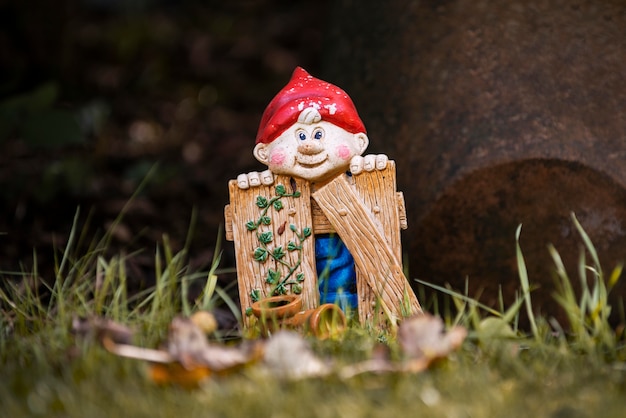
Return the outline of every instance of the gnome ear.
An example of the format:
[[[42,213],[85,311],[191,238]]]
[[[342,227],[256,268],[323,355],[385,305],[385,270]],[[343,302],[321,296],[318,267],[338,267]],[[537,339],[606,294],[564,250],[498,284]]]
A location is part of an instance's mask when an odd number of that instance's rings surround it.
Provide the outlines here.
[[[357,133],[359,134],[355,134],[355,138],[357,141],[359,151],[359,155],[363,154],[368,146],[369,144],[369,140],[366,134],[364,133]]]
[[[269,155],[267,151],[267,144],[263,143],[258,143],[255,147],[253,153],[256,159],[260,162],[266,165],[268,164],[269,160]]]

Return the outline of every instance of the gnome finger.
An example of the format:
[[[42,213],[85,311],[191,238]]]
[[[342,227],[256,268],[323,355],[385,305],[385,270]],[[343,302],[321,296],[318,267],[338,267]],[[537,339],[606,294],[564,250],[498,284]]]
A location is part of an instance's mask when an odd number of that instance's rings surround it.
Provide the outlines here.
[[[355,175],[360,173],[363,169],[363,163],[364,165],[363,157],[359,155],[355,156],[351,159],[350,168],[351,173]]]
[[[262,172],[261,171],[260,177],[261,175],[261,181],[263,185],[269,185],[273,184],[274,180],[273,174],[270,170],[266,170]]]
[[[377,171],[378,170],[383,170],[385,169],[387,165],[388,159],[387,155],[383,154],[377,154],[376,157],[375,162]]]
[[[376,155],[370,154],[371,155],[366,155],[364,158],[364,162],[363,167],[365,171],[369,172],[373,171],[376,167]]]
[[[244,189],[244,190],[249,188],[248,175],[246,174],[241,174],[237,176],[237,184],[240,189]]]
[[[248,180],[251,187],[256,187],[260,185],[261,183],[259,175],[259,173],[255,171],[256,172],[252,172],[248,173]]]

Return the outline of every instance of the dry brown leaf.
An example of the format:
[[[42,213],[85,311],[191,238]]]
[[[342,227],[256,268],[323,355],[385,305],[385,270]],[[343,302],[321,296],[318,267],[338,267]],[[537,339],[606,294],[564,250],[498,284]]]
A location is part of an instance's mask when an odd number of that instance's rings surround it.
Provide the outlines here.
[[[133,331],[126,326],[109,319],[100,317],[81,317],[75,316],[72,321],[71,332],[82,338],[94,338],[101,343],[105,338],[120,344],[130,344],[133,336]]]
[[[230,347],[219,344],[210,344],[202,330],[189,318],[175,317],[170,324],[167,346],[168,353],[186,368],[191,369],[198,366],[205,366],[213,371],[220,372],[246,365],[257,358],[257,346],[254,344],[246,346]]]
[[[206,367],[198,367],[191,370],[187,369],[177,362],[167,364],[157,363],[151,363],[149,367],[149,376],[157,385],[177,385],[188,389],[192,389],[197,387],[206,379],[211,376],[212,373],[210,369]]]
[[[287,331],[278,331],[269,340],[253,342],[236,347],[210,343],[198,325],[198,318],[175,317],[171,322],[167,341],[162,350],[148,349],[120,343],[108,334],[103,334],[101,340],[105,348],[117,355],[151,362],[150,376],[157,384],[173,383],[188,387],[195,387],[204,379],[213,374],[228,374],[261,358],[270,373],[280,378],[297,379],[325,376],[333,372],[330,365],[315,355],[306,340],[299,334]],[[338,371],[338,376],[345,379],[364,373],[403,372],[418,372],[427,368],[433,361],[445,357],[460,346],[466,337],[467,331],[462,327],[455,327],[445,333],[442,319],[426,314],[404,320],[399,326],[398,333],[400,347],[405,356],[405,362],[400,365],[390,362],[388,351],[375,351],[371,360],[345,366]],[[75,327],[77,333],[113,328],[110,323],[105,327],[102,322],[92,320],[88,323],[78,322]]]
[[[107,337],[102,339],[103,346],[110,352],[119,356],[141,360],[150,362],[150,376],[155,383],[164,384],[174,383],[186,387],[195,387],[203,380],[213,374],[228,374],[261,358],[263,348],[262,343],[253,343],[236,347],[230,347],[223,345],[209,343],[205,334],[195,322],[199,318],[190,319],[176,316],[171,322],[167,341],[163,349],[156,350],[127,344],[120,344]]]
[[[123,357],[147,361],[155,363],[167,364],[176,362],[176,359],[166,351],[139,347],[127,344],[119,344],[108,338],[103,338],[102,344],[106,350],[118,356]]]
[[[400,346],[406,358],[405,370],[413,372],[417,372],[425,369],[434,361],[448,356],[453,351],[459,348],[467,335],[467,330],[463,327],[457,326],[445,332],[444,328],[444,324],[441,318],[427,314],[420,314],[407,319],[400,324],[398,332],[398,337]]]
[[[300,335],[294,332],[286,331],[278,331],[267,342],[265,346],[263,361],[271,373],[281,378],[298,379],[323,376],[329,374],[331,370],[329,366],[314,354],[306,340]]]

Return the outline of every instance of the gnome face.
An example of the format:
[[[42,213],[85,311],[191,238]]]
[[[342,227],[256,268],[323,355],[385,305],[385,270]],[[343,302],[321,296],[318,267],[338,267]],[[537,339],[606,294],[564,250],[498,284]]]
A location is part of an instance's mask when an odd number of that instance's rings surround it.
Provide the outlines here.
[[[350,97],[339,87],[312,76],[299,66],[294,72],[290,81],[273,99],[264,112],[257,135],[254,156],[274,173],[295,176],[314,182],[328,180],[349,168],[351,158],[364,152],[368,144],[365,128]]]
[[[322,121],[312,123],[302,122],[296,122],[270,143],[258,143],[254,150],[255,157],[269,168],[273,173],[289,175],[302,178],[314,182],[318,182],[330,179],[340,173],[348,170],[352,157],[363,154],[368,144],[368,139],[365,133],[351,133],[329,122]]]

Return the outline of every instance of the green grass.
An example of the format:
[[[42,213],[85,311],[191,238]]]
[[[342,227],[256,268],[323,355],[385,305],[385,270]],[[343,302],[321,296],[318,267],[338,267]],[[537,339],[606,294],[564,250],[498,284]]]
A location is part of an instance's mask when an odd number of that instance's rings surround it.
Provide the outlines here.
[[[75,338],[69,330],[73,316],[101,315],[131,326],[136,331],[135,344],[155,348],[165,337],[169,321],[178,313],[186,314],[223,304],[238,312],[226,292],[217,285],[219,250],[209,271],[191,271],[186,263],[187,246],[177,253],[172,252],[166,236],[154,249],[155,287],[132,295],[128,290],[129,274],[125,266],[134,253],[105,257],[109,237],[87,245],[83,252],[85,236],[76,224],[58,259],[54,283],[37,287],[37,271],[21,272],[21,279],[0,293],[0,361],[3,379],[0,385],[0,416],[56,416],[87,417],[130,416],[171,417],[176,415],[222,417],[261,416],[412,416],[457,417],[532,416],[561,417],[622,416],[626,403],[626,352],[623,336],[608,324],[608,295],[621,275],[621,265],[605,278],[593,245],[574,217],[574,221],[585,244],[578,271],[583,288],[580,296],[573,293],[570,279],[555,249],[550,248],[559,285],[555,300],[567,314],[569,324],[557,324],[549,318],[535,317],[532,310],[532,279],[527,276],[519,239],[520,229],[516,235],[521,288],[519,300],[510,307],[488,308],[466,294],[431,285],[448,296],[457,313],[443,315],[447,325],[464,325],[471,331],[462,349],[423,374],[363,374],[344,381],[335,376],[292,382],[281,381],[263,374],[256,366],[227,377],[210,379],[195,391],[156,386],[147,378],[145,364],[139,361],[118,358],[105,351],[93,340]],[[318,355],[344,365],[368,358],[383,340],[394,356],[399,350],[393,334],[380,335],[366,328],[354,327],[338,341],[310,341]],[[529,333],[517,329],[517,320],[523,308],[532,319]],[[189,298],[190,284],[199,279],[206,283],[203,292],[194,301]]]

